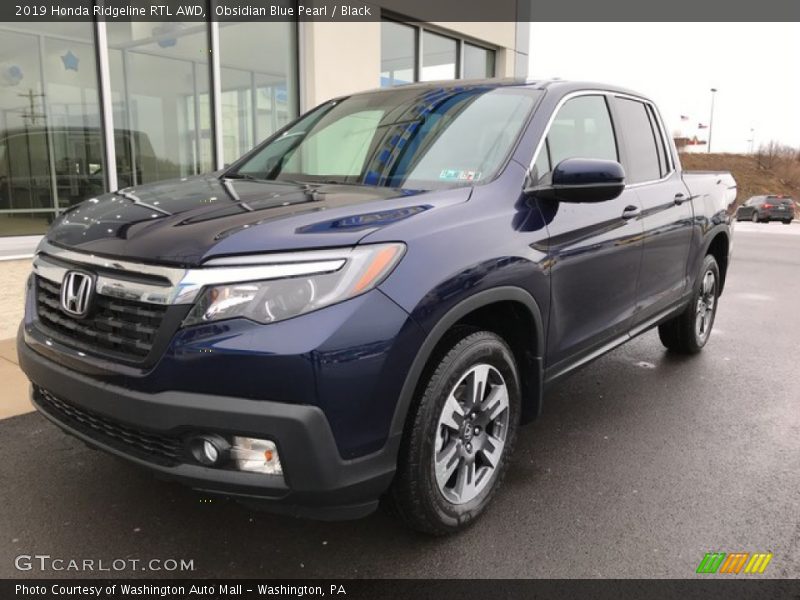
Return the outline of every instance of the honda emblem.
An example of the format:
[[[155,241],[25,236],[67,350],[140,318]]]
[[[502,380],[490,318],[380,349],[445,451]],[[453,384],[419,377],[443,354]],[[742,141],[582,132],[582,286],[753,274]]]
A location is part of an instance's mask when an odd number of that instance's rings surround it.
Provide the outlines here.
[[[62,282],[60,302],[63,312],[73,317],[82,318],[88,314],[94,289],[94,278],[91,274],[80,271],[68,271],[65,275]]]

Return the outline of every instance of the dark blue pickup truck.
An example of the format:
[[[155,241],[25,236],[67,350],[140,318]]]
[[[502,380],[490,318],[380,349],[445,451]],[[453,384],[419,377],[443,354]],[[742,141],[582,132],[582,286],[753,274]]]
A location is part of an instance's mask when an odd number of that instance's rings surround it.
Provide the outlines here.
[[[412,527],[439,535],[465,527],[487,507],[508,468],[520,424],[541,414],[545,389],[557,379],[655,326],[670,352],[698,353],[708,341],[729,264],[735,183],[728,173],[683,174],[674,146],[653,102],[633,92],[595,83],[492,81],[424,83],[330,100],[296,120],[222,172],[121,190],[85,201],[60,215],[38,248],[27,288],[26,314],[18,336],[19,363],[32,382],[33,404],[53,423],[90,444],[198,489],[289,514],[322,518],[353,518],[369,514],[383,498]]]

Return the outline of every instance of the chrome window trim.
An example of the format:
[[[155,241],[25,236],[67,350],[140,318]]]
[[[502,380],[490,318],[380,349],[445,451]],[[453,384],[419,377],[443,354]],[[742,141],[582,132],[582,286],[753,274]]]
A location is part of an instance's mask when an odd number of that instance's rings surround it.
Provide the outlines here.
[[[530,179],[537,160],[557,114],[566,102],[576,97],[589,96],[604,96],[607,101],[609,96],[619,97],[641,102],[652,106],[657,117],[663,134],[663,121],[657,107],[650,101],[645,98],[615,91],[595,89],[587,89],[571,92],[562,97],[556,105],[551,114],[542,135],[537,143],[532,159],[527,170],[527,178]],[[670,154],[671,169],[663,178],[630,184],[626,184],[625,189],[634,189],[638,187],[664,182],[673,176],[676,171],[676,161],[672,154],[673,150],[668,138],[665,138]],[[612,123],[617,144],[619,144],[619,135],[617,131],[617,125],[613,120],[613,115],[610,111]],[[620,150],[618,146],[618,159]]]
[[[548,119],[547,123],[535,149],[527,170],[527,176],[530,177],[542,148],[554,122],[555,118],[563,106],[570,100],[577,97],[588,96],[601,96],[606,97],[612,93],[608,91],[593,89],[588,89],[584,90],[578,90],[567,94],[559,100]],[[611,118],[613,127],[613,117],[609,112],[609,117]],[[619,148],[617,148],[618,153],[619,158]]]
[[[613,93],[614,96],[642,103],[651,107],[655,116],[657,117],[657,124],[659,128],[659,133],[665,145],[665,149],[669,149],[669,153],[670,170],[662,177],[658,179],[648,180],[631,184],[626,184],[626,188],[635,188],[664,182],[672,177],[676,171],[674,159],[672,155],[672,149],[668,139],[664,134],[663,120],[655,104],[645,98],[623,93]]]
[[[163,278],[171,283],[163,285],[103,274],[97,274],[96,292],[101,295],[159,305],[192,304],[202,289],[208,286],[250,281],[277,279],[339,271],[346,263],[353,248],[344,248],[337,250],[307,251],[212,259],[200,267],[187,269],[120,260],[64,249],[45,241],[40,244],[33,262],[34,273],[59,285],[70,268],[48,259],[49,257],[75,263],[79,266],[106,268],[128,273]]]

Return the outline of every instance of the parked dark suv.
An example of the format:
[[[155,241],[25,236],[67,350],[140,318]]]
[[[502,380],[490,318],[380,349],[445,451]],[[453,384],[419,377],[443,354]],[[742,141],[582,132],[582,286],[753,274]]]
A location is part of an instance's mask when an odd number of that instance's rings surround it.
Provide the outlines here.
[[[411,527],[444,534],[467,525],[487,507],[507,469],[520,424],[539,415],[546,386],[644,331],[657,327],[663,344],[674,352],[697,353],[708,341],[728,268],[735,183],[728,173],[685,174],[654,103],[636,93],[600,84],[494,81],[419,84],[337,98],[304,115],[221,173],[120,190],[85,202],[60,217],[37,250],[18,342],[20,365],[33,383],[33,403],[47,418],[84,441],[195,488],[296,515],[347,519],[371,513],[382,496]]]
[[[768,195],[764,196],[754,196],[749,199],[737,209],[736,216],[737,221],[750,220],[755,223],[762,222],[781,221],[785,224],[790,224],[794,218],[795,211],[795,207],[793,199],[785,196],[777,195]]]

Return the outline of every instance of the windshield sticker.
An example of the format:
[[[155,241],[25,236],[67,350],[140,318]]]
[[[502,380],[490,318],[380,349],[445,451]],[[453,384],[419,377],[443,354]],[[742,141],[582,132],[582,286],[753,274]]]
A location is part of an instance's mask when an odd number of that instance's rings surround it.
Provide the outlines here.
[[[440,172],[439,179],[442,180],[448,180],[471,181],[479,180],[481,176],[481,172],[472,170],[448,169],[444,169]]]

